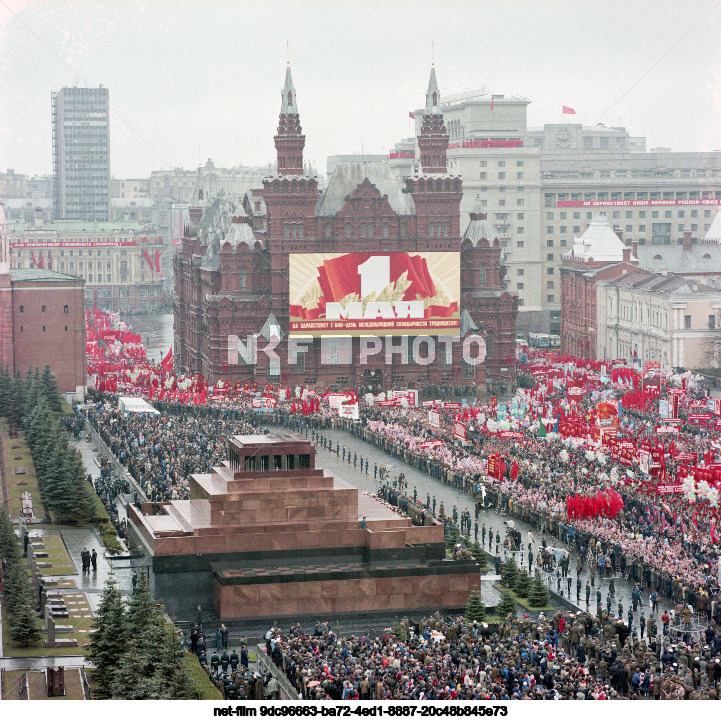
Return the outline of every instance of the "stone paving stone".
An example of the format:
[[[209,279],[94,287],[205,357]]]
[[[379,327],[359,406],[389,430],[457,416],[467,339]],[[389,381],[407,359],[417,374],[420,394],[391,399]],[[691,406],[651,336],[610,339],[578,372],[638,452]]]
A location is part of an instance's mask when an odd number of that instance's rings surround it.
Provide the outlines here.
[[[453,506],[457,506],[459,515],[468,508],[474,521],[474,499],[463,492],[443,483],[345,431],[339,430],[320,431],[335,444],[340,442],[341,450],[340,458],[316,444],[316,462],[318,466],[325,468],[337,478],[343,479],[364,491],[375,493],[380,486],[380,482],[372,477],[374,464],[391,466],[390,475],[392,479],[404,472],[408,486],[408,495],[413,496],[414,485],[417,489],[418,498],[425,502],[426,494],[435,495],[438,507],[443,503],[447,514],[451,513]],[[578,609],[596,611],[596,590],[600,581],[597,574],[596,585],[591,588],[591,603],[587,607],[585,603],[585,586],[590,577],[586,566],[581,574],[582,588],[580,604],[576,604],[576,553],[570,552],[570,567],[572,571],[572,598],[568,599],[566,581],[562,585],[564,600]],[[507,518],[501,517],[495,509],[485,509],[479,513],[479,543],[481,543],[481,526],[485,523],[487,531],[492,528],[493,534],[500,533],[501,541],[505,536]],[[615,594],[612,598],[611,611],[617,615],[619,598],[622,602],[625,618],[631,603],[631,592],[633,585],[624,578],[615,577]],[[342,460],[342,446],[369,461],[369,473],[362,472]],[[542,536],[539,531],[524,523],[513,519],[517,529],[521,530],[524,546],[528,541],[527,532],[532,529],[535,540],[533,551],[536,557]],[[636,627],[642,611],[648,621],[651,610],[647,592],[642,591],[642,604],[635,615]],[[661,597],[656,615],[658,624],[664,609],[671,607],[671,601]],[[602,601],[605,610],[609,578],[604,578],[600,580],[602,592]],[[547,540],[549,545],[568,548],[549,534]],[[308,438],[312,437],[309,429]]]

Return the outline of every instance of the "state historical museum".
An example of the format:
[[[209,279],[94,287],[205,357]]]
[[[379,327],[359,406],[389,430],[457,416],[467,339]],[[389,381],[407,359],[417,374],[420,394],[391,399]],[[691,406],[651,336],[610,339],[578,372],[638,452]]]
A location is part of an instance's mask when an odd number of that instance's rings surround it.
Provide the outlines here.
[[[517,299],[505,291],[501,245],[478,202],[464,231],[460,228],[461,177],[447,174],[446,152],[448,143],[435,72],[432,68],[418,146],[421,155],[413,176],[399,183],[388,165],[361,162],[340,164],[322,192],[316,178],[304,173],[304,141],[291,71],[287,68],[275,145],[278,171],[241,200],[224,194],[209,199],[198,189],[180,248],[175,256],[175,369],[189,374],[202,373],[210,383],[235,382],[300,384],[321,389],[334,386],[377,390],[442,384],[483,387],[491,381],[513,380]],[[485,361],[478,363],[463,362],[463,339],[469,339],[470,357],[479,357],[485,342]],[[253,337],[261,350],[270,341],[278,358],[259,351],[256,358],[249,351]]]

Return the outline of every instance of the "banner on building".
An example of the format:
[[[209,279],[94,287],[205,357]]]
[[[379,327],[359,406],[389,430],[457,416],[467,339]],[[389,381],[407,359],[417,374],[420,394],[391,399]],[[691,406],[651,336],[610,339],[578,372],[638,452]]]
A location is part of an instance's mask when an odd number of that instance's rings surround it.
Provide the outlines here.
[[[298,253],[289,255],[290,335],[319,336],[336,333],[348,336],[397,335],[455,335],[460,330],[460,254],[452,252],[380,253]]]

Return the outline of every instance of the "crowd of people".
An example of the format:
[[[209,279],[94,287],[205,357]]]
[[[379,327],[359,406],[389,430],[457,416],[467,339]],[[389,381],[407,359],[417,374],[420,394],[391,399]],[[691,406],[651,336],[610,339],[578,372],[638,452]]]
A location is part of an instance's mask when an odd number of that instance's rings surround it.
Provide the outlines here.
[[[462,617],[443,619],[438,613],[415,626],[405,618],[395,635],[339,637],[327,624],[318,623],[312,633],[305,634],[297,623],[284,635],[277,628],[269,642],[271,658],[295,687],[302,698],[312,700],[387,700],[632,699],[718,699],[721,688],[721,635],[712,620],[701,641],[688,640],[662,646],[657,636],[634,638],[625,622],[598,610],[598,614],[557,612],[548,618],[542,614],[536,619],[507,617],[501,624],[470,622]]]
[[[183,634],[180,640],[182,645],[190,652],[197,655],[200,664],[225,700],[252,700],[277,699],[280,695],[280,689],[277,679],[269,672],[262,674],[252,671],[246,637],[241,637],[238,649],[229,647],[229,629],[223,624],[219,625],[214,632],[203,625],[203,611],[199,604],[193,624],[187,636]],[[207,631],[209,640],[204,637]]]
[[[430,428],[426,410],[361,404],[361,420],[352,424],[355,434],[393,453],[443,482],[451,484],[520,519],[532,522],[565,542],[573,541],[584,564],[594,569],[608,560],[611,567],[654,592],[692,604],[696,610],[709,613],[718,595],[718,550],[707,522],[698,522],[696,508],[677,495],[651,499],[641,484],[629,482],[633,472],[609,462],[608,456],[556,435],[542,437],[526,419],[520,426],[521,433],[513,437],[470,431],[466,447],[454,443],[452,423]],[[103,396],[87,415],[107,445],[154,502],[188,497],[188,477],[195,472],[206,472],[228,456],[227,437],[236,433],[255,433],[271,422],[283,422],[295,428],[312,426],[315,443],[329,447],[322,430],[335,420],[327,405],[306,416],[291,415],[282,403],[271,415],[258,413],[243,399],[205,407],[158,403],[160,415],[124,414]],[[617,517],[567,518],[567,497],[594,493],[613,484],[625,504]],[[714,430],[683,423],[674,443],[680,452],[714,453]],[[619,435],[644,436],[653,432],[656,410],[626,412],[619,421]],[[487,457],[495,452],[506,459],[505,472],[499,478],[487,475]],[[418,498],[414,512],[445,516],[445,512]],[[549,394],[546,401],[569,405],[561,386]],[[428,439],[443,439],[444,446],[426,449],[419,444]],[[587,411],[597,399],[592,392],[580,405]],[[667,454],[668,473],[674,473],[675,460]],[[516,474],[509,473],[513,462],[517,467]]]

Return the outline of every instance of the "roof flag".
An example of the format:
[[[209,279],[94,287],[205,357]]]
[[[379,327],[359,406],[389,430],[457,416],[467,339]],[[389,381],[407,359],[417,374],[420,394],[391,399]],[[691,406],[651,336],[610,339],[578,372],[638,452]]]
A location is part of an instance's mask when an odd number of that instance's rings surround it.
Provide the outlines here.
[[[563,114],[576,114],[576,113],[575,109],[569,107],[564,105],[563,108]]]

